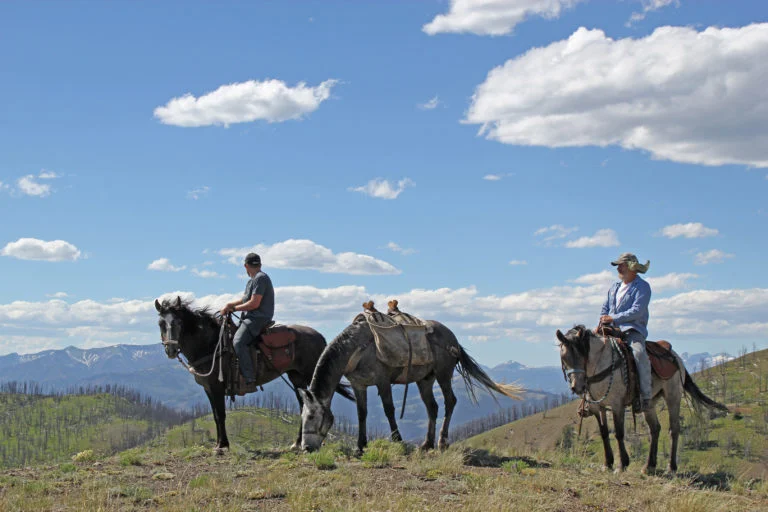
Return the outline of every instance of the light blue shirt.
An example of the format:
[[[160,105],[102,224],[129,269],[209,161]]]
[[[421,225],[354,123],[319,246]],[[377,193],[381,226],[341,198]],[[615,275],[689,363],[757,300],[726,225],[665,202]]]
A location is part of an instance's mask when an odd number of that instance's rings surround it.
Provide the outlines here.
[[[648,306],[651,298],[651,289],[649,284],[638,276],[630,284],[625,294],[617,305],[616,300],[616,294],[622,283],[620,281],[613,284],[609,290],[607,298],[601,310],[601,315],[609,315],[613,318],[614,324],[624,332],[630,329],[634,329],[641,333],[645,339],[648,335],[647,326],[649,318]]]

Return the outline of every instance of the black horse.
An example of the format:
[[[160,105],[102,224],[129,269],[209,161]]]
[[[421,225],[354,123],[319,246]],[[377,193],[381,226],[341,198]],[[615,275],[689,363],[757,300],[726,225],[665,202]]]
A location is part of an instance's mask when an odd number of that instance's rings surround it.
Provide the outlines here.
[[[225,407],[225,389],[226,375],[223,383],[219,379],[219,357],[213,357],[219,340],[221,318],[210,312],[209,308],[193,309],[178,296],[175,301],[165,300],[161,303],[156,299],[155,306],[158,312],[161,337],[167,356],[173,359],[183,354],[194,368],[193,374],[196,382],[204,388],[210,402],[217,429],[217,441],[214,453],[220,453],[229,446],[225,425],[226,412]],[[262,385],[275,379],[286,373],[295,390],[305,389],[311,381],[316,364],[327,343],[322,335],[310,327],[298,325],[289,325],[296,335],[295,346],[295,357],[291,365],[283,372],[278,371],[266,364],[264,358],[260,358],[257,367],[257,385]],[[335,391],[351,401],[355,399],[348,387],[339,383]],[[301,446],[302,431],[300,427],[297,440],[292,448]],[[225,354],[223,368],[225,375],[229,367],[228,360],[229,354]],[[296,391],[296,396],[301,410],[303,402],[301,395]]]

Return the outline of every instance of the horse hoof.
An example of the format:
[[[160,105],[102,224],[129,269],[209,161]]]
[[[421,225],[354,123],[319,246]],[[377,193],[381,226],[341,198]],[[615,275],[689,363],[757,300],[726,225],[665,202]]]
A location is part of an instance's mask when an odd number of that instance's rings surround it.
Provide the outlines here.
[[[299,443],[294,442],[289,448],[290,451],[300,451],[300,449],[301,447]]]
[[[420,449],[423,453],[424,452],[434,449],[434,444],[432,443],[425,442],[420,445]]]
[[[654,475],[656,471],[656,467],[644,466],[641,470],[641,474],[648,475]]]
[[[614,470],[614,474],[620,474],[626,471],[626,468],[622,467],[619,467]]]
[[[667,474],[671,476],[675,476],[677,471],[677,468],[667,467],[666,474]]]
[[[224,448],[220,447],[215,447],[213,450],[213,454],[217,456],[221,456],[224,455]]]
[[[612,470],[612,466],[604,465],[603,467],[602,465],[601,471],[606,472],[610,471]]]
[[[357,459],[358,458],[362,457],[364,452],[363,449],[362,449],[359,448],[354,451],[354,455]]]
[[[442,441],[438,443],[438,450],[440,451],[444,451],[448,449],[450,445],[449,444],[448,442],[442,442]]]

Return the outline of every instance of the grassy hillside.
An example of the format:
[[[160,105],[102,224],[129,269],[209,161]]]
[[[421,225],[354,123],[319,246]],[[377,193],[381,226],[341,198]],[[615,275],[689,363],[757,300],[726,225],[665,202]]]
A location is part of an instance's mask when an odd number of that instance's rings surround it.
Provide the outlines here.
[[[129,392],[80,395],[49,395],[14,393],[0,393],[0,467],[8,467],[68,460],[73,454],[88,449],[100,454],[111,454],[146,441],[165,431],[168,427],[185,421],[188,416],[141,399],[137,394]]]
[[[407,452],[402,445],[375,440],[361,459],[350,457],[346,446],[339,444],[327,445],[318,454],[302,455],[287,451],[250,453],[237,445],[227,456],[211,456],[209,447],[172,448],[148,445],[106,459],[0,472],[0,510],[156,510],[175,511],[204,510],[265,510],[328,511],[347,510],[436,511],[459,510],[488,512],[497,510],[574,511],[636,511],[671,512],[765,510],[768,506],[768,488],[764,483],[732,481],[726,490],[718,490],[686,477],[641,476],[637,471],[618,475],[601,473],[584,464],[561,459],[548,461],[522,457],[497,457],[484,452],[469,453],[454,447],[443,453]]]
[[[707,395],[728,405],[732,413],[725,417],[711,418],[706,413],[700,418],[686,402],[682,410],[683,421],[682,444],[679,454],[680,470],[706,474],[719,473],[731,478],[768,478],[768,349],[743,356],[722,365],[701,371],[693,375],[694,379]],[[464,441],[463,445],[471,448],[486,449],[505,455],[530,455],[556,452],[586,459],[596,464],[602,461],[602,447],[595,419],[584,419],[581,438],[575,438],[578,422],[576,414],[577,401],[563,406],[494,429]],[[647,454],[648,442],[647,427],[642,416],[637,416],[637,432],[633,431],[631,417],[628,413],[626,422],[628,449],[636,467],[641,466]],[[663,409],[660,415],[663,430],[660,439],[660,467],[665,466],[668,459],[669,438],[667,434],[668,418]]]

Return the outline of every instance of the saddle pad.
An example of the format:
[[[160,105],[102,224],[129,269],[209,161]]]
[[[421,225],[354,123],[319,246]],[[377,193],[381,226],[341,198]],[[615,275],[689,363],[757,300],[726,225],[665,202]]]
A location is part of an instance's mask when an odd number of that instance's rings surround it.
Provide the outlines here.
[[[265,359],[266,368],[273,368],[278,371],[282,372],[290,367],[295,357],[295,347],[292,343],[283,347],[275,348],[269,347],[262,343],[258,343],[258,347],[251,346],[251,356],[256,368],[257,358]]]
[[[407,323],[400,323],[393,317],[374,311],[365,311],[365,316],[374,335],[377,358],[386,365],[396,367],[407,367],[409,363],[413,366],[430,364],[434,359],[427,335],[428,329],[424,322],[408,315]],[[419,320],[417,322],[410,319]]]
[[[677,361],[674,355],[671,351],[671,345],[667,342],[662,340],[658,342],[646,341],[646,352],[648,353],[653,371],[663,380],[669,380],[678,370]]]
[[[261,337],[262,344],[263,344],[271,348],[281,348],[293,343],[296,339],[296,335],[294,331],[287,326],[282,325],[271,327],[262,332]]]

